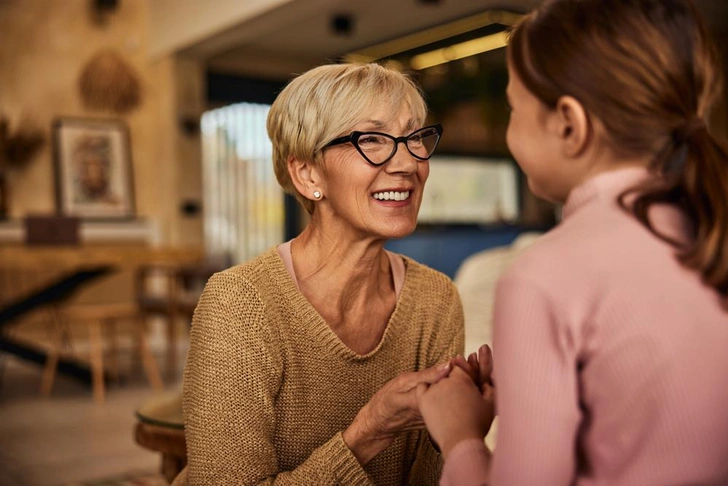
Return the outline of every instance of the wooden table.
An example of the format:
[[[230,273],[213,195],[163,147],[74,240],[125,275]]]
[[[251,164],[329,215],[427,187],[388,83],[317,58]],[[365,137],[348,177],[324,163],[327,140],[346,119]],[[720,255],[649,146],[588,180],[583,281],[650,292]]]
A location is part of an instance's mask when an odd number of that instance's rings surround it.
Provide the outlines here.
[[[8,265],[37,267],[46,266],[53,268],[73,268],[80,265],[109,265],[120,268],[135,268],[145,264],[161,262],[184,264],[196,263],[204,259],[204,250],[199,247],[154,247],[144,244],[131,243],[123,244],[105,243],[101,244],[92,244],[57,246],[28,246],[20,244],[6,244],[0,245],[0,266]]]
[[[13,291],[23,294],[22,275],[33,275],[47,281],[83,268],[105,266],[111,267],[114,271],[73,293],[71,304],[136,304],[135,285],[135,276],[143,266],[153,264],[190,265],[204,260],[204,252],[200,247],[184,248],[159,248],[137,243],[118,244],[110,243],[57,246],[27,246],[20,244],[0,244],[0,309],[6,302],[22,295],[11,295]],[[41,364],[47,361],[48,355],[44,347],[28,342],[8,339],[6,335],[2,342],[1,350]],[[85,381],[91,377],[88,369],[75,363],[61,360],[57,370]],[[40,282],[29,282],[30,288],[44,284]]]

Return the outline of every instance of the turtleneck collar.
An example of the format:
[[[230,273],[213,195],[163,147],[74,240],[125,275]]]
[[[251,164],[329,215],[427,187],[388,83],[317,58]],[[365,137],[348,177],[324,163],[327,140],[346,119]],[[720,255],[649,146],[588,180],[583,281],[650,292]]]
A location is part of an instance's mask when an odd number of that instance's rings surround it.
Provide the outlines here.
[[[645,167],[628,167],[600,173],[589,178],[578,186],[572,189],[563,208],[562,216],[565,220],[594,199],[604,197],[616,199],[622,192],[637,185],[643,181],[653,176]]]

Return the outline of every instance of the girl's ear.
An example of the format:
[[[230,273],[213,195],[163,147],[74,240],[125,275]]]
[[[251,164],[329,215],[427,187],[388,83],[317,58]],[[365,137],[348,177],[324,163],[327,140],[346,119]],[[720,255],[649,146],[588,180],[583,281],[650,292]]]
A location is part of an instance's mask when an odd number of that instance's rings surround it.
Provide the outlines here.
[[[556,107],[556,120],[558,135],[562,143],[563,151],[564,155],[568,157],[576,157],[580,155],[584,152],[591,141],[593,136],[593,129],[588,115],[582,104],[576,99],[570,96],[562,96],[558,101]]]
[[[314,200],[321,199],[313,194],[317,191],[320,195],[323,192],[321,172],[319,168],[314,165],[312,161],[298,159],[294,156],[290,156],[287,162],[288,170],[293,183],[300,194],[309,199]]]

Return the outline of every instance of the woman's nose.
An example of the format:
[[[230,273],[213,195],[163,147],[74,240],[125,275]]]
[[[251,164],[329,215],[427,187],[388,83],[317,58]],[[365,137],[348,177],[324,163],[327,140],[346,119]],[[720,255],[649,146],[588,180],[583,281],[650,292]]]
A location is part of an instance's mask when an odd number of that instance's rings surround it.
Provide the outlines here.
[[[397,172],[412,173],[417,170],[418,161],[408,151],[405,143],[401,142],[397,146],[397,150],[393,157],[385,166],[385,171],[395,173]]]

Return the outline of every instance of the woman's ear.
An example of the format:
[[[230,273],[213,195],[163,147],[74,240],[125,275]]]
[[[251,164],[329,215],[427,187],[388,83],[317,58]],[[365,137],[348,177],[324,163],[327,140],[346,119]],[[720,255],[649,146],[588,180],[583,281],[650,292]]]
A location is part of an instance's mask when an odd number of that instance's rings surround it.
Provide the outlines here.
[[[556,127],[558,135],[561,141],[564,155],[568,157],[576,157],[582,154],[586,149],[592,139],[593,133],[589,117],[582,104],[576,99],[570,96],[562,96],[558,101],[556,107]]]
[[[288,169],[292,182],[300,194],[309,199],[315,200],[320,199],[320,195],[323,191],[321,184],[324,181],[320,175],[321,171],[314,165],[312,161],[299,159],[291,155],[287,162]],[[319,198],[313,194],[318,191]]]

